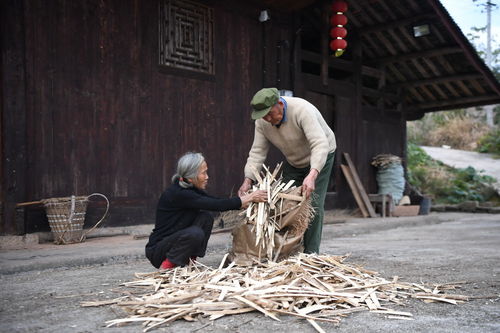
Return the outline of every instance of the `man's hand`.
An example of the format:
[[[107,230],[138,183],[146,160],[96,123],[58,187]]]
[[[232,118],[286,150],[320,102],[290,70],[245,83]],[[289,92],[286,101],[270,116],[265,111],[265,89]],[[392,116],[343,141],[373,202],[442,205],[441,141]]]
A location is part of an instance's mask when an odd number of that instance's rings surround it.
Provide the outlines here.
[[[238,191],[238,196],[242,196],[247,192],[250,190],[252,184],[252,180],[249,178],[245,178],[241,186]]]
[[[302,194],[306,196],[308,198],[315,189],[315,182],[317,177],[319,173],[319,171],[313,168],[314,169],[311,169],[307,177],[303,180],[302,187]]]

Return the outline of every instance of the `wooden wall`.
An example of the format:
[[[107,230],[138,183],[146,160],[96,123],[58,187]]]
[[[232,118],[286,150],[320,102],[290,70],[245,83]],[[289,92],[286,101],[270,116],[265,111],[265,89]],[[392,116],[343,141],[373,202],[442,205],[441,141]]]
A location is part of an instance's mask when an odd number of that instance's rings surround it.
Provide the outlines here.
[[[111,199],[111,212],[105,226],[153,223],[156,200],[169,182],[178,158],[186,151],[199,151],[205,154],[209,167],[209,192],[223,197],[236,192],[243,178],[243,168],[253,137],[253,124],[249,116],[249,102],[254,93],[263,86],[276,86],[280,89],[294,89],[292,58],[295,33],[293,14],[274,14],[272,20],[265,23],[258,22],[259,9],[243,1],[206,1],[214,10],[215,75],[210,77],[163,69],[158,66],[158,0],[65,1],[61,0],[2,1],[2,130],[2,191],[3,216],[0,226],[1,233],[21,233],[49,229],[42,207],[27,210],[22,223],[14,219],[15,203],[74,194],[83,195],[99,191]],[[385,122],[384,118],[362,115],[356,94],[339,96],[307,94],[299,88],[297,96],[311,99],[325,115],[337,135],[338,151],[331,189],[339,192],[338,206],[353,205],[352,198],[338,166],[341,152],[347,151],[360,166],[359,173],[371,192],[375,190],[371,158],[378,153],[401,153],[402,126],[398,121]],[[90,204],[91,223],[103,209],[103,202]],[[282,157],[274,150],[268,160],[273,163]]]
[[[1,172],[0,195],[2,213],[0,223],[0,232],[21,233],[24,231],[14,223],[15,203],[24,200],[25,178],[26,162],[26,75],[24,25],[23,15],[24,11],[23,1],[0,1],[0,58],[1,62],[0,73],[0,98],[1,152],[0,168]]]
[[[59,1],[23,1],[24,9],[14,0],[3,6],[20,22],[24,22],[23,31],[13,31],[16,35],[25,37],[26,106],[7,106],[4,112],[11,114],[18,112],[25,115],[25,136],[27,170],[24,175],[26,185],[15,189],[17,202],[77,194],[104,193],[111,199],[112,209],[108,225],[143,223],[152,221],[157,198],[170,181],[177,160],[185,151],[199,151],[204,153],[208,161],[210,178],[209,191],[217,195],[228,195],[237,190],[243,178],[243,168],[253,136],[253,125],[249,116],[249,102],[252,96],[264,83],[275,84],[275,77],[263,83],[262,66],[263,28],[258,19],[259,9],[246,5],[244,1],[231,3],[215,0],[208,4],[214,8],[215,36],[215,75],[209,78],[162,70],[158,65],[158,2],[153,0]],[[289,34],[289,25],[271,21],[266,23],[266,71],[277,74],[275,42]],[[4,102],[16,98],[13,94],[5,97]],[[287,66],[289,57],[285,57],[281,66]],[[150,208],[148,216],[144,216],[145,206]],[[1,231],[13,231],[4,224]],[[34,222],[28,222],[28,232]],[[135,211],[124,207],[137,207]],[[19,45],[16,50],[23,55]]]

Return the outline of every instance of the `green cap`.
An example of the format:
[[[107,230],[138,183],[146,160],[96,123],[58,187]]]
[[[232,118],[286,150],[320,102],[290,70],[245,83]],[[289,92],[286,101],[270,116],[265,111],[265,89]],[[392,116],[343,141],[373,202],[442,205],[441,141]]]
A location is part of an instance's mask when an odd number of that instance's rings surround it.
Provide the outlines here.
[[[251,102],[252,111],[251,118],[255,120],[264,117],[270,110],[279,100],[279,91],[275,88],[263,88],[256,93],[252,99]]]

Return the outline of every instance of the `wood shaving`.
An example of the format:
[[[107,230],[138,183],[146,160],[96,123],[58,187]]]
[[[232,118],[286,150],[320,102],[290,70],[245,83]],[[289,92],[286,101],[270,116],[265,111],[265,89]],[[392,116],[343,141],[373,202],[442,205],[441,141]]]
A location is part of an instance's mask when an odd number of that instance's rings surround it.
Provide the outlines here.
[[[450,284],[427,286],[420,284],[400,282],[397,276],[389,280],[380,277],[377,273],[354,264],[344,263],[346,256],[332,256],[301,253],[277,263],[270,261],[266,263],[257,262],[254,267],[241,267],[232,263],[224,268],[227,254],[218,268],[211,268],[197,262],[188,266],[163,271],[148,273],[136,273],[137,280],[122,284],[122,288],[132,288],[135,292],[124,291],[125,296],[110,300],[81,303],[84,307],[116,304],[128,313],[127,317],[106,322],[108,327],[131,322],[144,322],[144,332],[180,319],[192,321],[200,316],[212,320],[229,315],[256,311],[279,322],[282,314],[295,316],[305,319],[319,332],[324,332],[319,323],[326,322],[338,324],[347,314],[360,311],[368,311],[386,316],[387,318],[408,320],[413,318],[411,312],[395,310],[391,307],[403,305],[408,298],[416,298],[428,302],[462,303],[468,300],[467,296],[450,294],[449,290],[458,286]]]

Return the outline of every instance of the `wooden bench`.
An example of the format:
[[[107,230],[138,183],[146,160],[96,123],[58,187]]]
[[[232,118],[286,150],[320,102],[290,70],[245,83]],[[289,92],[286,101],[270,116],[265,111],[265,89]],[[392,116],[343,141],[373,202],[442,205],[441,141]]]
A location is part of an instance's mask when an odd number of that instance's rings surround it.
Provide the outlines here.
[[[387,217],[385,216],[391,217],[394,209],[394,205],[393,201],[392,196],[391,194],[368,194],[368,197],[370,201],[375,208],[375,209],[379,211],[382,216],[383,217]]]

